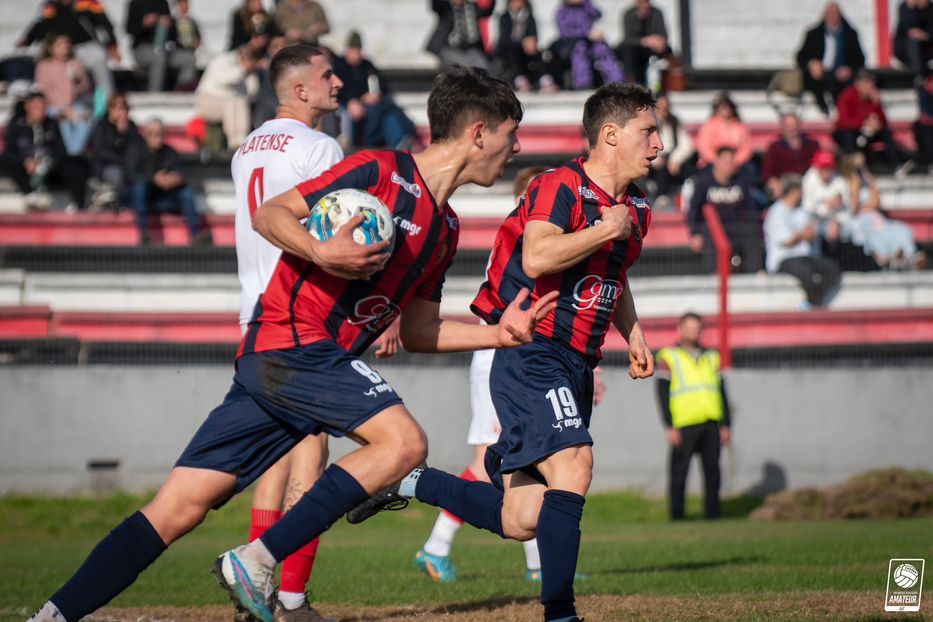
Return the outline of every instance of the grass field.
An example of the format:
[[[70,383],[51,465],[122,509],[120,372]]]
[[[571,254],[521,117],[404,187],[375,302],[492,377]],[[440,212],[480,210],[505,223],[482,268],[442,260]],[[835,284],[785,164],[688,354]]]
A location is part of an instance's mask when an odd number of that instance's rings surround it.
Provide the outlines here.
[[[887,564],[891,557],[922,557],[933,562],[933,519],[865,522],[753,523],[742,517],[749,504],[739,499],[725,505],[733,517],[712,524],[701,521],[668,524],[663,502],[626,494],[601,494],[587,499],[579,570],[588,576],[577,584],[579,612],[589,620],[933,620],[927,614],[884,614],[883,606]],[[522,547],[467,527],[460,532],[453,554],[461,580],[453,584],[435,584],[414,571],[411,558],[427,536],[436,514],[432,508],[416,504],[406,511],[382,515],[357,528],[340,521],[327,535],[320,549],[313,579],[314,599],[324,613],[346,620],[444,620],[449,621],[538,620],[537,588],[524,580]],[[5,561],[0,567],[0,620],[23,620],[74,571],[98,539],[145,499],[123,495],[100,499],[53,500],[32,498],[0,498],[0,547]],[[227,599],[208,571],[214,556],[243,540],[248,528],[248,498],[234,501],[159,559],[134,586],[91,619],[147,621],[231,620]],[[933,610],[929,594],[922,610]]]

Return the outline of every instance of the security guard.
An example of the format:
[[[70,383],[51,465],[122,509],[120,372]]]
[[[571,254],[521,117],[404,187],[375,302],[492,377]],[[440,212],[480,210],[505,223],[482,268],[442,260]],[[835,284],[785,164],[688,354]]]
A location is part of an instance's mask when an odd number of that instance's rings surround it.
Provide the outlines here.
[[[668,442],[671,446],[669,494],[671,520],[684,519],[684,496],[690,460],[695,452],[700,454],[704,472],[705,494],[705,515],[708,520],[718,518],[720,513],[719,492],[720,484],[719,447],[730,442],[730,410],[720,369],[720,356],[717,351],[703,348],[699,343],[702,326],[701,316],[689,311],[681,317],[678,324],[678,345],[661,349],[656,358],[657,395]]]

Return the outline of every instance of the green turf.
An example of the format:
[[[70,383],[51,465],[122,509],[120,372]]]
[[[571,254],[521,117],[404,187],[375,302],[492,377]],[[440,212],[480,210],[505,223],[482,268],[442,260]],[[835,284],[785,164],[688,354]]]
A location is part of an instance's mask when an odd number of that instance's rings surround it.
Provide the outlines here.
[[[665,503],[626,493],[593,495],[587,500],[579,569],[589,577],[576,585],[580,594],[708,595],[829,590],[848,591],[883,591],[889,557],[923,557],[933,562],[933,519],[807,523],[758,523],[741,517],[754,503],[741,499],[730,500],[725,507],[734,517],[711,523],[695,520],[673,525],[665,520]],[[460,532],[453,556],[461,580],[454,584],[436,585],[414,572],[411,559],[428,534],[436,514],[432,508],[416,504],[404,512],[384,514],[357,528],[340,521],[327,535],[320,549],[314,577],[314,597],[321,602],[343,602],[372,605],[465,602],[498,598],[533,597],[538,590],[524,580],[522,547],[467,527]],[[36,608],[74,571],[99,538],[145,499],[123,495],[102,499],[72,499],[0,498],[0,550],[5,558],[0,567],[0,619],[20,619],[9,611]],[[196,531],[177,544],[112,605],[201,605],[226,603],[226,597],[207,572],[215,555],[243,541],[248,527],[248,498],[239,498],[212,516]],[[692,498],[690,508],[696,513],[699,504]]]

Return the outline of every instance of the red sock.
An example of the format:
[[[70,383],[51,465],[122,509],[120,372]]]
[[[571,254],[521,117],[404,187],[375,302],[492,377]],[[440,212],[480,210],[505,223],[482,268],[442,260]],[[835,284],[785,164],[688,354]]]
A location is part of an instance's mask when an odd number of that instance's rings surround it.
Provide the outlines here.
[[[303,593],[310,577],[319,543],[319,538],[316,538],[288,557],[282,563],[280,592]]]
[[[258,509],[254,508],[251,511],[251,522],[249,532],[249,542],[252,542],[260,537],[282,517],[283,512],[279,510]]]
[[[459,478],[468,481],[478,481],[478,479],[469,468],[467,468],[459,474]],[[446,514],[449,517],[459,523],[463,523],[462,519],[447,511],[442,509],[442,513]]]

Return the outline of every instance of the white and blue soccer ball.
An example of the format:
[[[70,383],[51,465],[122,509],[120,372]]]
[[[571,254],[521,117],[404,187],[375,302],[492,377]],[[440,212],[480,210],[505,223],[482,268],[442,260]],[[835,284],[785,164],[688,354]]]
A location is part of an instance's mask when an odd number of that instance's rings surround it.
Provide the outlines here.
[[[358,214],[362,213],[364,217],[362,224],[353,230],[353,239],[360,244],[367,245],[382,241],[388,241],[391,248],[395,235],[395,225],[390,211],[381,200],[369,193],[358,189],[339,189],[331,192],[321,198],[313,207],[307,221],[307,227],[312,236],[321,241],[326,241],[339,231],[341,226]]]

